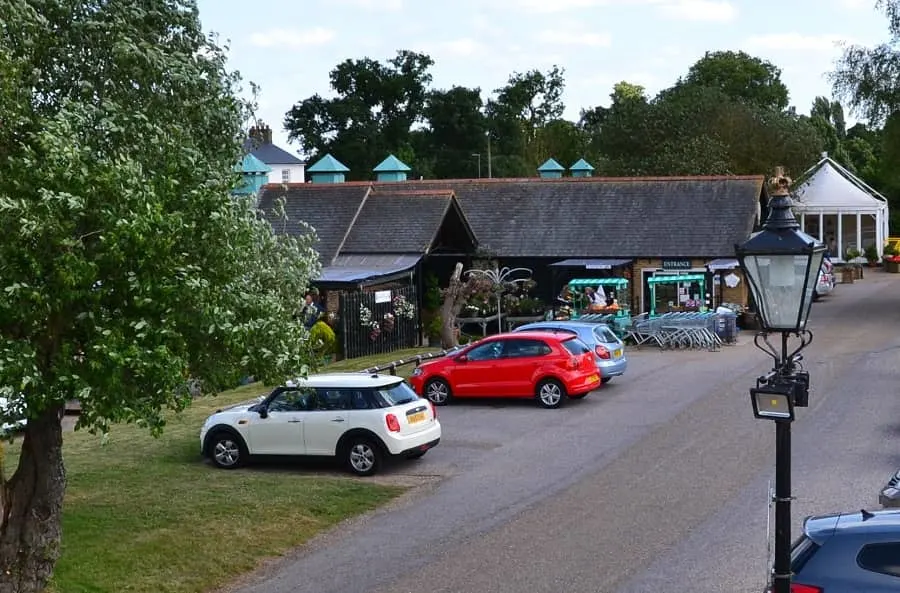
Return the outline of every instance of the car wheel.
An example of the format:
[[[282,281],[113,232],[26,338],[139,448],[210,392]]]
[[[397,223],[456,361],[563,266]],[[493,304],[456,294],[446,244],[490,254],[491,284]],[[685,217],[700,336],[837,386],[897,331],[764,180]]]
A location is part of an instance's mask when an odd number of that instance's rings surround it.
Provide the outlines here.
[[[610,382],[611,381],[613,377],[609,376],[610,377],[603,377],[601,378],[601,382],[602,384],[606,384]]]
[[[558,381],[554,379],[547,379],[542,381],[537,385],[536,392],[536,398],[542,407],[549,408],[557,408],[562,404],[563,400],[567,395],[564,386]]]
[[[448,404],[452,397],[452,393],[449,385],[444,379],[431,379],[426,384],[424,390],[426,398],[436,405],[444,405]]]
[[[344,459],[347,467],[350,472],[359,476],[370,476],[376,474],[381,464],[381,452],[378,446],[371,440],[366,438],[356,437],[349,440],[344,450]]]
[[[235,469],[242,466],[247,458],[248,454],[244,445],[240,439],[231,433],[226,431],[216,432],[210,439],[209,450],[211,459],[216,466],[223,469]]]

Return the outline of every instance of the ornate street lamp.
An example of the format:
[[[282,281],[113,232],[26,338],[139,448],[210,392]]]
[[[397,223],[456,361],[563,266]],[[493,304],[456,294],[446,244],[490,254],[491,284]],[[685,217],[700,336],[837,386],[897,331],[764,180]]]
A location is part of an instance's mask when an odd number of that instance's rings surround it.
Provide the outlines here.
[[[806,327],[815,288],[825,251],[825,244],[802,232],[791,210],[790,179],[784,175],[783,168],[778,167],[772,181],[768,216],[762,228],[745,242],[735,246],[736,255],[757,307],[761,330],[756,336],[754,344],[774,359],[774,367],[771,373],[758,379],[756,388],[749,390],[755,418],[773,420],[776,425],[775,527],[775,556],[772,574],[772,593],[790,593],[791,583],[791,510],[791,424],[794,420],[795,407],[808,407],[809,374],[801,368],[799,352],[812,342],[812,334]],[[781,334],[781,348],[780,352],[767,340],[770,333]],[[800,339],[800,346],[789,353],[788,342],[791,334]]]
[[[792,204],[789,191],[791,179],[783,175],[783,169],[778,167],[772,185],[772,198],[769,204],[769,215],[761,231],[754,233],[745,243],[735,246],[737,258],[748,282],[755,301],[763,331],[797,333],[805,329],[813,297],[815,286],[825,253],[825,245],[802,231],[791,210]]]

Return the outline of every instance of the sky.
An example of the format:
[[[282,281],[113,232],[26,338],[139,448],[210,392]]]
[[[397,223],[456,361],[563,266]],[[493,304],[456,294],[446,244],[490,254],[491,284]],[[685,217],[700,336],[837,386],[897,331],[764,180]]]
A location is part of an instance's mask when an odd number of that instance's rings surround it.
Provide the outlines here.
[[[708,51],[739,50],[770,61],[782,69],[782,79],[790,90],[790,103],[806,114],[817,95],[832,96],[826,76],[841,52],[840,43],[873,45],[888,39],[887,19],[874,9],[874,0],[461,0],[446,3],[430,0],[198,0],[204,30],[218,33],[229,45],[229,65],[259,87],[259,117],[273,128],[274,143],[292,152],[299,152],[297,143],[289,144],[283,126],[284,115],[293,105],[315,94],[334,96],[329,86],[329,73],[341,60],[367,57],[386,62],[401,48],[426,53],[434,59],[432,88],[448,88],[457,85],[480,88],[485,99],[506,83],[511,73],[538,69],[545,71],[557,64],[566,70],[565,117],[577,121],[581,109],[608,104],[613,84],[622,80],[643,85],[651,95],[670,86]]]

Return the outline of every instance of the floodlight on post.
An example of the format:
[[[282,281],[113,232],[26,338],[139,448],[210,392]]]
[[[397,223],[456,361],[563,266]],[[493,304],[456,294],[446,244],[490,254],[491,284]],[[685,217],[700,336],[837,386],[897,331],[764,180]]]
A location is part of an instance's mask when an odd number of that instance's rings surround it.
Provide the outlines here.
[[[789,383],[758,387],[750,390],[751,400],[754,416],[759,419],[766,419],[778,421],[794,421],[794,409],[795,389],[793,385]]]

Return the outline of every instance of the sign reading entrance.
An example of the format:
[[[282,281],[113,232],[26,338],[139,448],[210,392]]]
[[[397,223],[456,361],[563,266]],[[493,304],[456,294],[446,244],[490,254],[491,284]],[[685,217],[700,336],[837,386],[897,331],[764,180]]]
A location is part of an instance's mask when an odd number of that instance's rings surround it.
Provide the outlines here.
[[[691,259],[662,259],[662,270],[689,270],[692,268]]]

